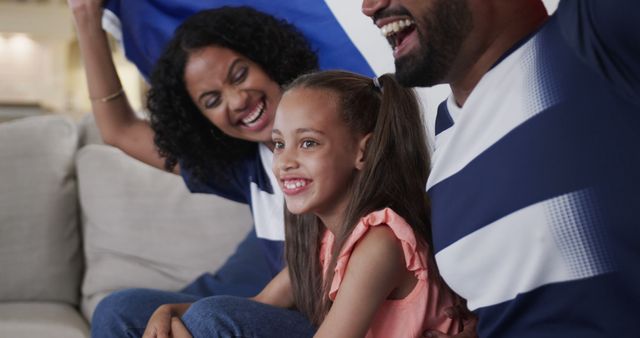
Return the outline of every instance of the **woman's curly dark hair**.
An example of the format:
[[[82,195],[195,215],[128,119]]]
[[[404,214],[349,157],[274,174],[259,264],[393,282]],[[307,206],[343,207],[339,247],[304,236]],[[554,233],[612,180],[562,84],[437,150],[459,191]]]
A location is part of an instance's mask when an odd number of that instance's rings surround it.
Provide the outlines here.
[[[318,66],[317,57],[302,34],[292,25],[249,7],[222,7],[214,9],[202,11],[190,17],[181,24],[157,62],[151,75],[151,87],[147,99],[151,125],[155,133],[155,143],[165,160],[166,170],[172,170],[179,162],[182,167],[188,169],[197,180],[204,181],[211,175],[225,175],[224,168],[244,157],[258,145],[254,142],[233,138],[225,134],[206,118],[193,102],[187,91],[184,79],[184,71],[189,55],[193,52],[208,46],[217,46],[230,49],[248,58],[260,66],[272,80],[282,87],[300,75],[316,70]]]

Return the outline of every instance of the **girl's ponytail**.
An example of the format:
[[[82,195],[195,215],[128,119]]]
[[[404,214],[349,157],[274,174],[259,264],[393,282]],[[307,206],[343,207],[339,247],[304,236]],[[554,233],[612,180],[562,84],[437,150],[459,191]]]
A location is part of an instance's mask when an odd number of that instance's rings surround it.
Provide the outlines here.
[[[294,215],[285,210],[286,254],[297,309],[308,316],[314,324],[319,325],[329,311],[331,303],[327,296],[338,253],[360,218],[374,211],[389,207],[404,218],[413,228],[417,236],[431,245],[428,201],[425,188],[429,167],[427,146],[420,106],[413,90],[402,87],[396,81],[393,75],[387,74],[375,79],[343,71],[326,71],[303,76],[295,80],[287,90],[300,87],[325,91],[337,100],[343,122],[354,132],[363,135],[371,134],[364,153],[364,168],[359,171],[351,185],[348,205],[342,227],[336,234],[331,262],[325,262],[327,274],[323,279],[323,270],[319,260],[320,241],[325,227],[315,215]]]
[[[374,90],[379,91],[381,97],[375,125],[367,146],[365,157],[365,166],[360,176],[358,187],[354,187],[354,205],[360,204],[362,209],[369,209],[363,204],[369,204],[375,209],[364,211],[368,213],[389,206],[414,226],[414,230],[431,245],[430,219],[428,199],[425,190],[430,166],[421,107],[414,90],[400,85],[392,74],[385,74],[371,81]],[[378,195],[376,202],[366,196]]]

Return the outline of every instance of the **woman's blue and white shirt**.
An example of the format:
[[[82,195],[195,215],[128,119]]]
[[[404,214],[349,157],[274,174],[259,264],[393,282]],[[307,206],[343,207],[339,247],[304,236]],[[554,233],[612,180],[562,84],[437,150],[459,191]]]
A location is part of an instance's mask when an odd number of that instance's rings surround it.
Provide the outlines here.
[[[284,231],[284,217],[283,210],[284,198],[271,168],[273,160],[273,154],[265,145],[260,144],[255,148],[255,152],[229,169],[227,177],[220,177],[212,176],[205,183],[193,178],[189,170],[181,169],[182,176],[187,186],[191,192],[213,194],[241,203],[248,204],[251,210],[257,236],[264,246],[266,257],[272,271],[278,271],[283,267],[284,261],[283,251]]]

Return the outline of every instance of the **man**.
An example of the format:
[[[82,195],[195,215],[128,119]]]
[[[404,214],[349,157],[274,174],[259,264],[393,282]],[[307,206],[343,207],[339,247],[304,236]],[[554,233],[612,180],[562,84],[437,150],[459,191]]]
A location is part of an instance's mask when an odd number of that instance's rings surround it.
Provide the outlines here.
[[[637,23],[640,4],[636,1],[562,0],[556,13],[550,18],[540,0],[363,0],[363,12],[374,20],[393,48],[398,80],[406,86],[428,86],[449,82],[453,94],[439,107],[432,131],[435,140],[431,174],[427,187],[432,199],[433,237],[438,267],[446,282],[468,301],[468,306],[478,317],[479,337],[638,337],[640,325],[637,315],[640,304],[640,227],[635,211],[640,203],[640,110],[640,30]]]

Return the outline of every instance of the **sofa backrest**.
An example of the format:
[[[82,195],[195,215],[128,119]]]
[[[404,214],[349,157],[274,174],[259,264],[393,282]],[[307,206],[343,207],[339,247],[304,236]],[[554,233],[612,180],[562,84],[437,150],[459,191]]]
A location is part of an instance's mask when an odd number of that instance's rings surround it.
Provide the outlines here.
[[[0,301],[47,301],[62,302],[81,307],[85,317],[89,320],[97,303],[110,292],[124,288],[138,287],[179,290],[202,273],[216,271],[250,230],[252,222],[248,206],[226,200],[213,195],[191,194],[180,177],[151,167],[132,158],[115,148],[103,145],[92,117],[86,117],[78,123],[62,116],[41,116],[0,123]]]
[[[218,196],[189,193],[180,176],[159,170],[133,159],[117,149],[110,146],[91,144],[79,150],[76,161],[87,267],[82,287],[82,311],[89,319],[97,303],[110,292],[120,289],[134,287],[179,290],[204,272],[212,272],[221,265],[251,228],[252,223],[248,206],[226,200]]]
[[[77,189],[74,162],[78,140],[77,128],[72,120],[58,116],[41,116],[0,123],[0,301],[56,301],[77,305],[79,301],[79,289],[83,265],[78,226]]]

